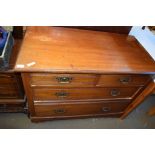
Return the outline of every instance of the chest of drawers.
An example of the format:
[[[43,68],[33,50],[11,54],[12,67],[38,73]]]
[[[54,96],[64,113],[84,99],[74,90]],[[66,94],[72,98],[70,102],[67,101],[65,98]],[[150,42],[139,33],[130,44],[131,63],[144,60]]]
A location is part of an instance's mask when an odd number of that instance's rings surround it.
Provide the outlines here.
[[[29,113],[34,114],[34,118],[60,118],[92,116],[121,116],[127,107],[137,95],[139,95],[141,92],[150,81],[151,80],[150,76],[144,75],[114,75],[92,74],[63,74],[41,73],[22,73],[22,75],[25,85],[29,99],[33,103]]]
[[[28,108],[30,115],[32,121],[36,121],[67,118],[88,117],[106,116],[107,117],[124,117],[138,105],[153,89],[153,76],[155,73],[155,64],[153,60],[146,52],[145,50],[138,45],[137,41],[132,38],[128,39],[127,35],[122,35],[100,32],[95,32],[71,29],[54,27],[29,27],[26,34],[21,50],[16,63],[15,69],[17,72],[21,72],[24,86],[28,101]]]
[[[10,62],[9,64],[9,68],[1,70],[0,71],[0,112],[24,112],[25,104],[25,95],[22,81],[20,73],[15,73],[15,70],[14,72],[13,68],[15,64],[16,56],[18,54],[21,43],[21,40],[15,40],[15,42],[11,56]]]

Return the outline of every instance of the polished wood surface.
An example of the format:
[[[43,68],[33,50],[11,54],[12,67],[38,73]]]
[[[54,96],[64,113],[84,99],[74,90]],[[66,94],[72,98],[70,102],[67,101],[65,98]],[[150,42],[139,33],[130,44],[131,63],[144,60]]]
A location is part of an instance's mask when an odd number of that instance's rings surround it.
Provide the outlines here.
[[[68,72],[95,73],[139,73],[144,74],[155,73],[155,62],[143,48],[139,45],[135,39],[126,35],[120,34],[109,33],[84,30],[71,29],[58,27],[28,27],[27,32],[24,39],[21,50],[18,57],[15,68],[16,71],[27,72],[25,71],[32,72],[36,71],[45,72]]]

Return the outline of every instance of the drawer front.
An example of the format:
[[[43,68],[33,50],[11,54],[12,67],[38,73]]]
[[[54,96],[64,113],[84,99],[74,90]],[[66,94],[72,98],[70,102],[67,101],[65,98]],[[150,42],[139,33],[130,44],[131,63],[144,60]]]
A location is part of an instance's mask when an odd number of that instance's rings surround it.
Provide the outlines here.
[[[0,98],[4,98],[2,99],[7,98],[5,99],[10,98],[23,98],[24,96],[24,92],[21,78],[20,74],[10,73],[0,73]]]
[[[9,88],[3,87],[0,86],[0,99],[4,99],[7,98],[5,99],[10,98],[15,98],[19,97],[18,90],[15,88],[9,87],[11,88],[7,87]]]
[[[140,88],[134,87],[130,87],[132,88],[79,88],[71,89],[73,88],[63,89],[58,89],[44,88],[37,88],[33,89],[33,95],[34,100],[61,100],[75,100],[92,99],[115,99],[126,98],[130,99],[137,93]]]
[[[22,103],[18,103],[14,102],[16,103],[12,102],[14,103],[6,103],[0,104],[0,112],[24,112],[24,105],[26,104]]]
[[[97,84],[97,86],[111,86],[109,85],[114,86],[144,86],[150,79],[151,78],[147,75],[101,75],[101,76]]]
[[[61,86],[59,87],[68,86],[75,86],[79,87],[80,85],[80,87],[91,86],[95,86],[96,79],[96,75],[90,74],[42,74],[37,73],[33,74],[30,74],[31,84],[33,86],[43,86],[41,85],[46,86]]]
[[[116,102],[110,103],[100,103],[96,102],[92,103],[76,103],[76,102],[72,104],[61,104],[55,105],[48,103],[50,104],[43,104],[35,105],[35,115],[39,117],[39,116],[41,117],[64,116],[68,116],[85,115],[100,115],[116,113],[123,112],[125,109],[129,104],[127,103],[120,103]]]
[[[15,82],[15,78],[13,74],[4,74],[0,73],[0,85],[9,85]]]

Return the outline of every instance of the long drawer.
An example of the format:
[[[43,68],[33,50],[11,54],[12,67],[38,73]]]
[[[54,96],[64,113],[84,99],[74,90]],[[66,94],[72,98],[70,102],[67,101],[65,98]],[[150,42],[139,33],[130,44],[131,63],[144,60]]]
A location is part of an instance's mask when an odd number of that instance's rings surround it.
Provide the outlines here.
[[[73,88],[64,88],[60,89],[58,88],[44,88],[40,87],[42,88],[34,88],[33,91],[33,99],[37,101],[38,100],[76,100],[93,99],[101,99],[99,100],[106,99],[125,99],[123,98],[131,99],[134,97],[141,88],[139,87],[133,87],[129,88],[125,87],[121,88]]]
[[[43,103],[36,105],[34,105],[35,113],[36,116],[41,117],[49,117],[68,116],[85,115],[100,115],[113,114],[122,112],[126,109],[125,108],[130,104],[126,102],[98,102],[90,103],[84,102],[86,103],[79,103],[73,102],[75,103],[65,104],[57,104],[56,102],[55,106],[53,103],[48,103],[48,104]]]

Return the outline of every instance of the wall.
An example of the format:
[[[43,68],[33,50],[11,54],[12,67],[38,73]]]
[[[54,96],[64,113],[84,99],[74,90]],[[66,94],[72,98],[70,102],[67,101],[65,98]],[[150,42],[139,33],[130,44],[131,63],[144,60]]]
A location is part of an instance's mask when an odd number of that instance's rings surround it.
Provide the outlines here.
[[[130,35],[132,35],[136,37],[136,38],[147,51],[152,57],[155,61],[155,34],[148,29],[148,27],[146,27],[143,31],[142,27],[138,26],[133,26],[129,34]]]

